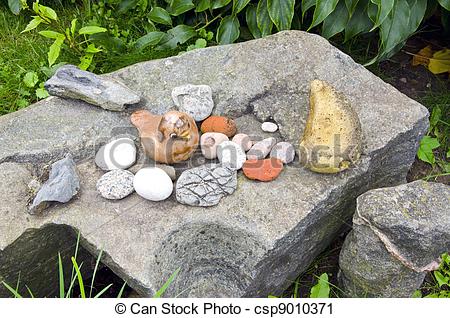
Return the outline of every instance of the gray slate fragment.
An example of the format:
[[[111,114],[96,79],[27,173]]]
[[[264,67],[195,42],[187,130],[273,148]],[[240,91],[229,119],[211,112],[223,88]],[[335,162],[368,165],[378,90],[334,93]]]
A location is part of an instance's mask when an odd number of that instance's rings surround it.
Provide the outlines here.
[[[41,212],[50,202],[68,203],[77,193],[80,188],[80,180],[77,173],[75,163],[70,155],[67,155],[66,157],[52,164],[49,178],[42,186],[39,190],[30,207],[29,213],[33,214]]]
[[[101,77],[89,72],[81,70],[73,65],[64,65],[58,69],[54,75],[45,83],[45,89],[52,95],[67,98],[78,99],[105,109],[115,111],[123,111],[127,106],[139,103],[141,98],[134,92],[118,81]]]
[[[251,149],[247,152],[247,157],[249,160],[254,159],[262,159],[266,158],[269,153],[271,152],[272,148],[276,145],[277,141],[275,138],[271,137],[264,139],[254,144]]]
[[[188,84],[176,87],[172,90],[172,98],[175,104],[179,110],[188,114],[193,117],[195,121],[201,121],[205,119],[211,115],[214,105],[212,97],[212,91],[210,86],[206,85],[197,85]]]
[[[348,236],[341,251],[339,276],[341,287],[346,295],[352,297],[410,297],[420,287],[427,272],[437,269],[439,265],[439,257],[442,253],[450,251],[450,186],[437,183],[429,183],[422,181],[418,181],[394,187],[372,190],[358,197],[356,212],[353,219],[353,230]]]
[[[213,165],[205,165],[184,171],[180,176],[176,185],[176,197],[178,202],[188,205],[205,207],[217,205],[224,196],[232,194],[237,189],[237,174],[234,168],[227,165]]]
[[[119,200],[124,198],[134,192],[133,182],[134,174],[128,171],[119,169],[115,169],[104,174],[98,181],[96,187],[102,197],[112,200]]]

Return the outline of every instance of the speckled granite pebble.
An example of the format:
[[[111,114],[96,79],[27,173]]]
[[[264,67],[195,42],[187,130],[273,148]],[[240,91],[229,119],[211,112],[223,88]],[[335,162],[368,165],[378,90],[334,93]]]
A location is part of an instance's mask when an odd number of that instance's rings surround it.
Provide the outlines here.
[[[124,170],[117,169],[106,173],[97,181],[96,187],[101,196],[107,199],[113,200],[117,200],[122,199],[134,192],[133,183],[134,176],[131,172]]]

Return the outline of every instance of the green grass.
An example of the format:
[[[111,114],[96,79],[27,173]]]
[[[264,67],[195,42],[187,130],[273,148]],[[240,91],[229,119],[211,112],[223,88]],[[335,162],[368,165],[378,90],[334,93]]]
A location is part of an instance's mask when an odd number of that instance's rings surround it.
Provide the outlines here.
[[[39,84],[48,79],[49,72],[44,69],[48,66],[47,57],[48,47],[52,44],[52,40],[40,36],[35,30],[21,34],[30,20],[30,14],[24,11],[18,16],[13,15],[6,6],[4,2],[0,2],[0,52],[0,115],[11,113],[25,107],[38,100],[35,91]],[[169,51],[156,51],[149,48],[139,52],[126,49],[122,52],[106,52],[97,54],[94,59],[93,66],[90,70],[98,74],[110,72],[135,63],[155,59],[162,58],[177,54],[181,50]],[[87,23],[81,5],[66,4],[63,8],[57,1],[52,6],[57,13],[63,25],[69,26],[72,19],[76,17],[80,23]],[[78,65],[80,57],[63,46],[61,55],[57,63],[63,62]],[[22,80],[27,72],[35,72],[39,78],[39,82],[35,88],[28,88]],[[42,30],[46,28],[40,26],[37,30]],[[141,36],[136,33],[136,37]]]

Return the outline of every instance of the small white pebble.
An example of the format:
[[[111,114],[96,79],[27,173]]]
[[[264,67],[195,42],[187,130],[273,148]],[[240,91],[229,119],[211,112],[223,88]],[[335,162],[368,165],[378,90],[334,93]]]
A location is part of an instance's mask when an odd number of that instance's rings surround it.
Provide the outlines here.
[[[274,123],[270,122],[263,122],[261,126],[262,130],[266,132],[270,132],[272,133],[277,131],[278,130],[278,126]]]

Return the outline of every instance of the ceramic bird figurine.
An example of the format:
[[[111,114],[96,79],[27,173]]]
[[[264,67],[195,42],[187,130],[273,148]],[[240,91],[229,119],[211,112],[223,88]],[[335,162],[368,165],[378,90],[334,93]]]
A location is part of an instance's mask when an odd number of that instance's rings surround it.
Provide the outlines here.
[[[170,111],[163,115],[155,115],[146,110],[140,110],[135,112],[131,116],[131,122],[138,129],[142,145],[146,154],[152,159],[157,162],[171,164],[187,160],[197,148],[199,141],[199,134],[197,126],[193,118],[186,113],[175,111]]]

